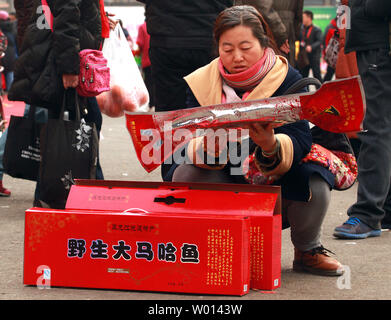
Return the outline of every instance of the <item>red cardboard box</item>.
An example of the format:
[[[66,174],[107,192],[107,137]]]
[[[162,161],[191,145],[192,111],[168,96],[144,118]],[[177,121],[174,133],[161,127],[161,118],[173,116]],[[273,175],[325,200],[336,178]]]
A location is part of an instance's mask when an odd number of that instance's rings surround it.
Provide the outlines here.
[[[79,180],[71,189],[66,206],[67,209],[88,210],[104,210],[142,212],[152,214],[156,212],[168,213],[211,214],[223,216],[228,215],[250,216],[250,239],[251,289],[272,290],[280,287],[281,279],[281,198],[280,187],[268,186],[222,184],[151,182]]]
[[[103,211],[97,212],[92,211],[59,210],[40,208],[32,208],[26,211],[25,228],[24,273],[24,284],[28,285],[91,288],[138,290],[209,294],[242,295],[249,292],[249,221],[247,217],[177,214],[140,214]]]

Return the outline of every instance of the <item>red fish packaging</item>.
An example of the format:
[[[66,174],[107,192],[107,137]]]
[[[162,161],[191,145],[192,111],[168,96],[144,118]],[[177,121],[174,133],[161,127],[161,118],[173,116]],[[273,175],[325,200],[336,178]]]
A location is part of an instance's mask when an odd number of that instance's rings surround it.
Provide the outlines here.
[[[72,186],[65,210],[57,210],[41,208],[32,208],[26,211],[25,236],[24,285],[44,285],[64,287],[96,288],[229,295],[245,295],[250,289],[273,290],[281,286],[281,212],[279,187],[248,186],[244,185],[199,184],[148,182],[79,180]]]
[[[32,208],[26,212],[26,237],[24,267],[24,284],[42,286],[89,288],[168,292],[232,295],[240,296],[248,293],[250,277],[248,264],[249,242],[249,219],[245,217],[204,215],[160,214],[147,215],[140,213],[120,212],[57,210]]]
[[[301,120],[307,120],[324,130],[337,133],[344,133],[361,131],[366,108],[364,92],[360,76],[338,80],[324,83],[318,91],[270,98],[259,100],[247,101],[163,112],[149,113],[125,113],[127,127],[132,139],[134,147],[140,163],[146,171],[151,172],[194,137],[206,134],[206,129],[227,129],[244,128],[251,122],[273,122],[276,127]]]

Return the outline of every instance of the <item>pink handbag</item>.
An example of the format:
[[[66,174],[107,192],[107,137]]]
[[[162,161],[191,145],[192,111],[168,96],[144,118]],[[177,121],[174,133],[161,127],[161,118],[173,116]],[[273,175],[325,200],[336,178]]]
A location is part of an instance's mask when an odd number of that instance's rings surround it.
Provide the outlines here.
[[[89,97],[93,97],[98,95],[103,92],[110,90],[110,70],[107,64],[107,59],[103,55],[101,51],[89,49],[85,49],[79,53],[80,59],[80,63],[79,84],[76,89],[80,96]]]
[[[80,61],[79,84],[76,89],[80,96],[89,97],[93,97],[98,95],[103,92],[110,90],[110,70],[107,64],[107,59],[105,59],[101,51],[90,49],[86,49],[79,52]],[[43,11],[47,22],[53,32],[53,16],[48,5],[46,0],[42,0]]]

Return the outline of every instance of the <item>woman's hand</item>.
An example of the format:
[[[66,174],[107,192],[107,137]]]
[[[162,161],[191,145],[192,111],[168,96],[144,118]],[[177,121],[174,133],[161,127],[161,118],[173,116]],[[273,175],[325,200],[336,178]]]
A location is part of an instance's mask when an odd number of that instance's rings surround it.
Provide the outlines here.
[[[71,88],[75,88],[78,86],[79,82],[79,77],[78,75],[68,74],[63,74],[62,79],[64,88],[67,89],[71,87]]]
[[[253,123],[248,126],[250,137],[263,151],[269,153],[273,151],[275,147],[277,142],[274,133],[274,127],[273,123],[262,124],[260,123]]]
[[[110,29],[113,30],[114,30],[116,26],[119,21],[117,20],[113,20],[115,19],[109,18],[115,16],[115,14],[107,13],[106,14],[107,16],[109,21]]]

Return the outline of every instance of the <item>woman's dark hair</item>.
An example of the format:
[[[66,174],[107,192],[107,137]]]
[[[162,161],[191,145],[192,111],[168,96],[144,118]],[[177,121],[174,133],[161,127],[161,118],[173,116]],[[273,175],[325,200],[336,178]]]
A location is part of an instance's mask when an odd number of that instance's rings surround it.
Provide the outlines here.
[[[215,22],[213,36],[214,34],[215,48],[218,52],[218,45],[221,35],[226,31],[240,25],[249,27],[252,31],[254,36],[258,39],[262,47],[271,47],[277,54],[279,51],[273,36],[269,27],[259,11],[252,6],[246,5],[241,6],[235,6],[227,8],[219,14]]]

